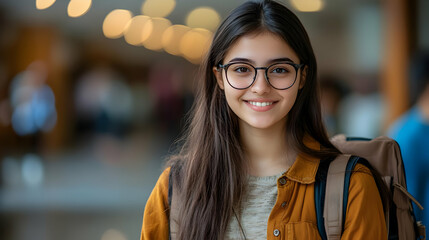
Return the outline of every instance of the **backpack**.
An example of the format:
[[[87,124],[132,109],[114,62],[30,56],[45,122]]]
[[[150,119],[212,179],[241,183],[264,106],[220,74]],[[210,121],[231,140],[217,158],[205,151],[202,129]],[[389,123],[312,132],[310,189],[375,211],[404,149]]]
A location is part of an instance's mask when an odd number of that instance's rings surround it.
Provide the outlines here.
[[[425,226],[420,222],[416,222],[411,201],[423,210],[423,208],[412,195],[407,192],[404,167],[399,146],[397,142],[387,137],[378,137],[372,140],[361,138],[346,138],[345,135],[337,135],[330,140],[343,153],[332,161],[327,163],[327,167],[319,167],[318,174],[323,178],[315,183],[315,198],[317,222],[320,235],[323,240],[330,239],[328,240],[340,239],[342,234],[346,215],[349,185],[351,175],[356,164],[360,163],[370,168],[376,169],[381,175],[384,182],[389,190],[389,194],[392,200],[391,206],[385,212],[386,222],[388,233],[388,239],[408,240],[411,239],[426,239],[425,230]]]

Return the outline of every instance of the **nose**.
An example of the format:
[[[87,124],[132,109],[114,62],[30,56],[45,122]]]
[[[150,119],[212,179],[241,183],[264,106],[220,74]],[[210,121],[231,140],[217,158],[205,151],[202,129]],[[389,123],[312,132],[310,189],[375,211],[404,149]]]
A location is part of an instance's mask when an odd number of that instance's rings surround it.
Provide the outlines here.
[[[269,93],[271,89],[271,87],[268,83],[265,76],[265,73],[262,68],[257,70],[256,78],[252,86],[251,87],[251,91],[260,95],[262,95],[266,93]],[[262,70],[263,71],[258,71],[258,70]]]

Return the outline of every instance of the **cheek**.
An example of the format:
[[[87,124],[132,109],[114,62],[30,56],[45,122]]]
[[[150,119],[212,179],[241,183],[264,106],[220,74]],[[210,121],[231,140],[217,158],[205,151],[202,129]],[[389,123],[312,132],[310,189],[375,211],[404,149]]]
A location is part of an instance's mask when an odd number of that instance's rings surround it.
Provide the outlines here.
[[[227,86],[226,85],[224,90],[225,94],[225,97],[228,105],[237,115],[237,109],[240,103],[240,98],[242,95],[241,91],[230,88]]]
[[[285,101],[284,102],[286,106],[285,105],[285,109],[288,113],[290,111],[296,103],[296,102],[298,95],[298,91],[297,89],[295,90],[294,88],[294,90],[288,93],[289,94],[284,94],[283,97]],[[291,88],[290,90],[292,90]]]
[[[234,103],[236,100],[236,94],[231,90],[227,88],[224,89],[225,93],[225,97],[227,102],[229,106],[234,105]]]

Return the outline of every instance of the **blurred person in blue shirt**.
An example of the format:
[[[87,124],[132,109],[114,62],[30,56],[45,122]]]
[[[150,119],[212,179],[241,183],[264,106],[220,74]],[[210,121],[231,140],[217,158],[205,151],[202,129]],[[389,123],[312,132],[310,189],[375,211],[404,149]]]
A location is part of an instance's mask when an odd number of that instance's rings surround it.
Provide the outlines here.
[[[420,52],[411,60],[409,69],[410,93],[412,106],[411,109],[398,119],[392,126],[389,131],[389,136],[396,140],[400,146],[404,162],[408,189],[411,194],[426,208],[429,203],[429,175],[426,170],[429,169],[429,52]],[[423,212],[414,205],[417,220],[427,224],[429,220],[429,210]]]

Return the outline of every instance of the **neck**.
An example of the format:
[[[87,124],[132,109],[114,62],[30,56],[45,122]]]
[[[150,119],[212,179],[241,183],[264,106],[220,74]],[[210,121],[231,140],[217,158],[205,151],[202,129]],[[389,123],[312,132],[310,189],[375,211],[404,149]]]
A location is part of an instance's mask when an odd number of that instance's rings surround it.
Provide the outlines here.
[[[250,175],[257,176],[270,176],[278,174],[287,170],[293,163],[296,157],[296,154],[287,143],[286,138],[286,130],[284,124],[267,129],[259,129],[251,127],[245,123],[241,123],[240,126],[241,139],[246,156],[245,157],[249,163]]]

